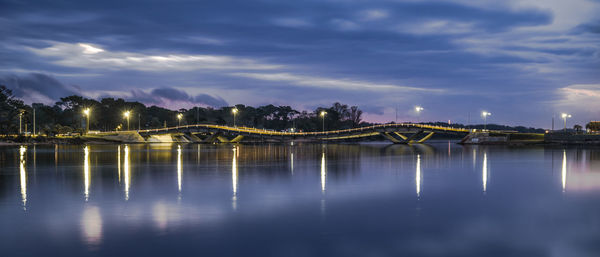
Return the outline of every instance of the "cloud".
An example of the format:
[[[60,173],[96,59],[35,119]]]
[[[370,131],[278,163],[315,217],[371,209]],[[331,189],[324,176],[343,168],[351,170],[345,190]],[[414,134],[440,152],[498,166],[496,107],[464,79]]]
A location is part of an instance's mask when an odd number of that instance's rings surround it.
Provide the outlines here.
[[[37,73],[32,73],[24,76],[12,75],[7,75],[0,78],[0,85],[4,85],[11,89],[16,97],[23,99],[26,103],[39,102],[52,105],[62,97],[73,95],[82,95],[81,91],[78,87],[65,85],[56,79],[45,74]],[[151,90],[147,92],[139,89],[133,89],[128,93],[121,93],[115,92],[107,94],[105,91],[98,94],[99,98],[106,97],[118,97],[141,102],[145,104],[177,108],[186,108],[199,105],[203,106],[218,107],[228,106],[228,103],[222,98],[218,96],[212,96],[208,94],[203,94],[191,95],[182,90],[171,87],[159,87]]]
[[[7,75],[0,78],[0,84],[6,85],[10,89],[12,90],[15,96],[25,100],[27,102],[40,102],[48,104],[54,103],[56,101],[60,98],[72,95],[80,94],[79,89],[74,86],[68,86],[60,82],[54,78],[44,74],[38,73],[32,73],[24,76],[12,75]]]
[[[415,23],[403,24],[396,27],[399,32],[414,34],[418,35],[435,34],[462,34],[473,33],[477,31],[474,23],[470,22],[462,22],[446,20],[434,20],[432,21],[424,21],[419,23]]]
[[[52,58],[55,64],[63,66],[90,69],[125,70],[152,71],[152,72],[171,71],[214,70],[233,70],[237,69],[246,70],[257,70],[274,69],[282,66],[266,64],[251,59],[217,55],[168,54],[149,54],[118,51],[110,51],[93,44],[81,43],[76,44],[60,42],[51,42],[51,46],[43,48],[27,47],[28,50],[40,56]]]
[[[356,23],[352,21],[349,20],[336,18],[336,19],[331,20],[331,23],[333,26],[335,28],[342,31],[354,31],[360,29],[360,26]]]
[[[556,101],[557,106],[561,109],[563,109],[566,111],[576,111],[585,112],[589,114],[598,115],[600,108],[600,84],[574,84],[558,89],[557,92],[561,98]]]
[[[228,103],[220,97],[206,94],[191,95],[182,90],[170,87],[163,87],[154,89],[149,92],[137,89],[132,90],[129,94],[120,96],[126,99],[137,101],[150,105],[156,105],[171,108],[187,108],[198,105],[214,107],[219,107],[228,106]]]
[[[285,27],[298,28],[302,28],[314,26],[313,25],[310,21],[302,18],[291,18],[285,17],[283,18],[279,18],[273,19],[273,23],[276,25]]]
[[[385,107],[366,105],[368,106],[359,106],[360,109],[367,113],[378,115],[383,115],[385,110],[384,111]]]
[[[418,92],[441,93],[445,90],[439,89],[434,89],[422,88],[390,84],[375,83],[366,81],[347,79],[343,79],[323,77],[315,76],[297,75],[290,73],[232,73],[231,75],[268,81],[273,81],[288,82],[296,85],[323,88],[330,88],[342,90],[356,90],[379,91],[391,91]]]
[[[386,10],[374,9],[370,9],[372,10],[368,10],[361,12],[361,15],[360,15],[362,19],[367,21],[378,20],[386,18],[390,15],[389,14]]]
[[[576,27],[576,30],[587,32],[591,33],[600,34],[600,22],[596,22],[594,23],[587,23],[581,24]]]

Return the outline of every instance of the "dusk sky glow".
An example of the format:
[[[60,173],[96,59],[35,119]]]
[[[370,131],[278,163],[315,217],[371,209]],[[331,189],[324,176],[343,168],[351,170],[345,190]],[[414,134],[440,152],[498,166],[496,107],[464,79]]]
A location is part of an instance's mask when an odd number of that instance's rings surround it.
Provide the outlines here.
[[[481,111],[491,111],[488,123],[532,126],[550,128],[552,115],[556,116],[556,126],[561,127],[560,113],[565,112],[573,115],[568,123],[585,125],[589,120],[600,120],[600,0],[444,1],[354,1],[332,0],[304,1],[124,1],[32,1],[0,0],[0,84],[5,84],[28,103],[35,102],[53,103],[61,97],[76,94],[92,97],[113,96],[171,108],[187,108],[197,105],[218,107],[237,104],[255,105],[286,105],[311,111],[318,106],[328,106],[337,101],[362,108],[368,121],[383,122],[395,120],[396,105],[400,121],[442,121],[482,123]],[[418,118],[415,106],[425,107]]]

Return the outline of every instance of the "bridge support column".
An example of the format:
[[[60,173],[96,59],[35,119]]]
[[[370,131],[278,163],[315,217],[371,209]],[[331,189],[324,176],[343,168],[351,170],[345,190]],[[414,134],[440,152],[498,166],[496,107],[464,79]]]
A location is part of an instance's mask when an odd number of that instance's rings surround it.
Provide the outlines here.
[[[407,138],[407,137],[403,135],[398,132],[392,132],[403,140],[406,140]]]
[[[212,143],[216,141],[218,136],[220,135],[218,133],[214,133],[210,135],[201,142],[204,143]]]
[[[228,143],[231,141],[229,140],[223,136],[217,136],[216,138],[222,143]]]
[[[399,139],[395,137],[391,134],[387,132],[380,132],[380,134],[389,140],[396,144],[405,144],[422,143],[431,138],[435,133],[436,132],[431,131],[425,136],[422,138],[417,140],[416,138],[417,138],[423,134],[425,132],[422,130],[419,131],[413,134],[408,137],[398,132],[393,132],[396,136],[402,139],[402,140]]]
[[[418,141],[414,141],[415,137],[416,138],[424,132],[421,130],[420,130],[404,140],[403,143],[411,144],[417,142],[418,144]]]
[[[422,143],[424,142],[433,136],[435,132],[431,131],[433,132],[431,132],[427,135],[421,139],[416,142],[418,143]]]
[[[201,142],[202,140],[195,135],[191,133],[184,133],[184,137],[187,137],[185,138],[192,142]]]
[[[244,137],[243,135],[239,135],[237,136],[233,139],[228,142],[230,143],[239,143]]]
[[[400,143],[402,142],[395,138],[393,136],[386,132],[381,132],[380,134],[389,140],[396,144],[396,143]]]

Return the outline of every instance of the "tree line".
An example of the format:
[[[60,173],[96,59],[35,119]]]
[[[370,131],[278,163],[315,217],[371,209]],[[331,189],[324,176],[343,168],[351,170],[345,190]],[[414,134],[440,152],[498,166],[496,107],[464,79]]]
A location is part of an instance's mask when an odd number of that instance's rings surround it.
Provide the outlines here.
[[[144,129],[149,129],[191,124],[212,124],[233,126],[234,120],[237,126],[252,127],[279,131],[293,129],[300,131],[320,131],[324,126],[325,130],[353,128],[370,125],[362,120],[363,112],[356,106],[350,106],[336,102],[330,107],[319,107],[312,111],[299,111],[287,106],[280,106],[268,105],[257,107],[248,106],[240,104],[233,106],[219,108],[203,107],[197,106],[190,109],[172,110],[156,106],[147,106],[140,102],[111,98],[104,98],[97,100],[75,95],[62,98],[52,106],[39,103],[28,105],[14,96],[11,90],[4,86],[0,86],[0,133],[5,135],[18,133],[20,123],[22,132],[33,132],[34,114],[37,133],[47,135],[63,134],[73,132],[85,132],[87,124],[86,117],[83,111],[89,108],[89,130],[110,131],[120,129],[127,129],[127,120],[123,113],[129,110],[129,125],[131,130]],[[327,114],[321,116],[322,111]],[[181,113],[181,119],[177,118]]]

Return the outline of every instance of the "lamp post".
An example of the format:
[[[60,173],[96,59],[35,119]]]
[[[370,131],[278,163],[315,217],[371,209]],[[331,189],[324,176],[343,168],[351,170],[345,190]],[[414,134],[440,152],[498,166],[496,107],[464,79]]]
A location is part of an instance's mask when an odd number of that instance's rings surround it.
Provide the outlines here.
[[[487,122],[487,117],[491,115],[492,114],[486,111],[484,111],[483,110],[482,115],[484,119],[484,130],[486,130]]]
[[[562,113],[561,116],[563,118],[564,122],[564,129],[565,133],[567,129],[567,118],[571,118],[572,117],[571,115],[566,113]]]
[[[36,137],[36,109],[34,104],[32,104],[33,114],[33,131],[32,136]]]
[[[321,110],[320,115],[322,118],[322,131],[324,132],[325,127],[324,126],[324,120],[327,113],[326,111],[322,111]]]
[[[126,117],[127,123],[127,130],[130,130],[130,116],[131,112],[129,111],[125,111],[124,114],[125,119]]]
[[[419,116],[421,111],[425,110],[424,109],[424,108],[420,106],[416,106],[415,109],[415,110],[417,114],[417,116]]]
[[[19,113],[19,135],[23,134],[22,133],[22,119],[23,113],[21,110]]]
[[[178,123],[178,127],[182,126],[181,125],[181,119],[183,118],[183,114],[182,113],[178,113],[180,114],[177,114]]]
[[[89,133],[89,123],[91,111],[90,108],[87,108],[83,110],[83,113],[86,117],[86,134]]]
[[[234,107],[232,110],[232,112],[234,117],[233,122],[233,126],[236,127],[236,116],[238,112],[238,109]]]

